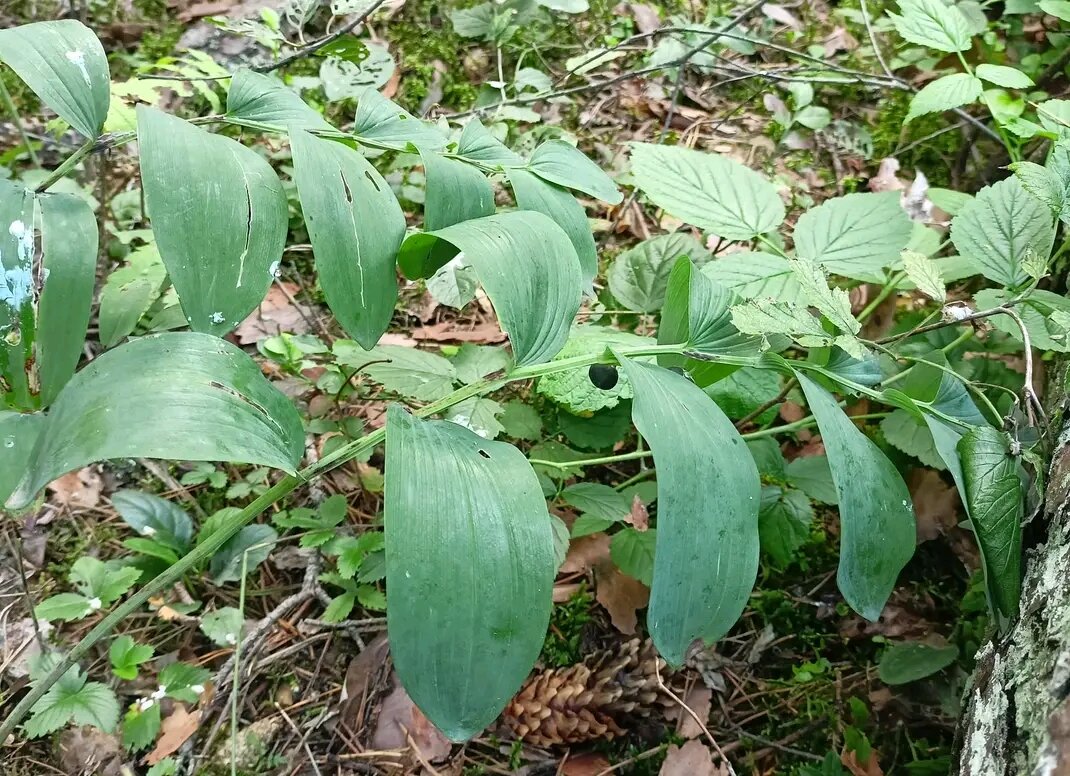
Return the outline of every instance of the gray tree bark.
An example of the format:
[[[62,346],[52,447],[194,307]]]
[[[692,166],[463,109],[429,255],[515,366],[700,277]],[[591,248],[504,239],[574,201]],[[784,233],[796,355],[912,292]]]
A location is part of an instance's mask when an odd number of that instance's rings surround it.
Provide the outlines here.
[[[965,694],[957,744],[956,765],[952,772],[965,776],[1070,776],[1070,412],[1061,412],[1052,419],[1054,440],[1042,515],[1045,524],[1027,531],[1040,537],[1027,550],[1020,616],[1006,635],[996,636],[978,652],[976,669]],[[1066,385],[1059,387],[1057,408],[1067,406]]]

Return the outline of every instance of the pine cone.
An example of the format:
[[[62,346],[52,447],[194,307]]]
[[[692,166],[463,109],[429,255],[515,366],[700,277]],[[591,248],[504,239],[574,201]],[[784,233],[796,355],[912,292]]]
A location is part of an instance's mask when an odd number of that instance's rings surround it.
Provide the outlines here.
[[[615,649],[595,653],[578,665],[542,671],[530,678],[505,709],[501,718],[517,737],[536,746],[571,745],[598,739],[610,739],[626,733],[622,726],[628,715],[647,716],[656,708],[671,706],[671,702],[659,691],[656,670],[665,671],[665,663],[657,655],[651,642],[634,639]]]

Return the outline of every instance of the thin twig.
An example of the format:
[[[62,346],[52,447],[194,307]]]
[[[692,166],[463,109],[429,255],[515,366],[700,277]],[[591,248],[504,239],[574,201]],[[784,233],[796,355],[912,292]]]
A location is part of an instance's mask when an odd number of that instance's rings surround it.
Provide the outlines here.
[[[659,662],[655,660],[655,674],[659,687],[669,698],[675,702],[693,719],[703,732],[718,755],[727,768],[730,776],[736,776],[733,766],[719,745],[710,732],[705,721],[700,718],[696,712],[687,705],[685,701],[670,690],[661,679]]]
[[[348,22],[333,33],[319,40],[272,64],[260,66],[253,68],[254,72],[267,73],[276,70],[304,57],[311,55],[350,33],[382,5],[387,1],[385,0],[375,0],[373,4],[352,20]]]
[[[2,79],[0,79],[0,98],[11,116],[18,133],[25,146],[32,163],[36,168],[41,168],[41,162],[23,126],[19,112],[13,101],[7,88]]]
[[[762,415],[766,411],[782,402],[797,384],[796,380],[792,377],[785,385],[778,395],[763,403],[735,423],[737,428],[741,428]]]
[[[885,74],[891,78],[895,78],[894,74],[889,68],[884,59],[874,30],[871,24],[867,6],[866,0],[860,0],[860,8],[866,30],[868,35],[877,60]]]
[[[300,736],[300,743],[303,747],[315,776],[322,776],[321,772],[315,760],[312,750],[308,743],[308,733],[302,735],[296,724],[277,701],[273,704],[277,710],[296,735]]]

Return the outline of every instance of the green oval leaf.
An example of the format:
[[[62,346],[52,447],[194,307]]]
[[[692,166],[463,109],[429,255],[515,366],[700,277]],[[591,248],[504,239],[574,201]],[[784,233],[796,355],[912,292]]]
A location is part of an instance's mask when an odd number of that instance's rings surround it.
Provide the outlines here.
[[[503,330],[509,334],[516,363],[522,365],[547,361],[561,349],[568,337],[570,325],[580,305],[582,283],[578,257],[567,235],[550,217],[531,211],[516,211],[470,220],[429,233],[414,235],[406,240],[406,247],[415,240],[431,240],[451,246],[453,255],[463,251],[466,261],[472,265],[494,306]]]
[[[656,312],[663,307],[670,274],[679,258],[686,257],[699,266],[706,264],[711,258],[707,250],[696,240],[684,231],[666,235],[660,235],[641,242],[617,256],[607,272],[607,281],[613,297],[628,309],[637,312]]]
[[[375,90],[367,90],[359,97],[355,120],[351,132],[361,141],[391,146],[399,150],[406,150],[414,146],[427,150],[439,150],[446,144],[447,139],[435,125],[418,119]]]
[[[711,231],[721,237],[732,240],[748,240],[775,229],[784,221],[785,209],[775,186],[758,173],[729,158],[686,148],[640,143],[631,143],[632,172],[636,185],[654,204],[688,223]]]
[[[111,497],[112,503],[124,522],[140,534],[185,553],[191,545],[193,538],[194,525],[187,513],[180,507],[172,502],[151,494],[135,490],[124,489],[115,492]]]
[[[303,452],[304,435],[299,415],[291,403],[264,378],[255,362],[237,347],[211,336],[187,332],[157,335],[135,339],[98,357],[70,380],[53,404],[29,462],[27,473],[6,505],[11,509],[26,507],[42,487],[60,475],[94,461],[123,457],[144,457],[177,460],[220,460],[265,465],[293,472]]]
[[[137,119],[143,184],[147,208],[158,247],[191,328],[221,336],[235,327],[262,301],[280,261],[287,230],[288,208],[282,185],[268,163],[255,152],[230,139],[204,131],[184,121],[148,107],[137,106]]]
[[[41,406],[49,406],[74,373],[80,358],[90,317],[96,272],[98,237],[96,217],[88,204],[79,197],[63,194],[52,194],[39,197],[42,219],[43,280],[37,316],[37,364],[41,394]]]
[[[24,475],[32,452],[46,417],[42,413],[26,414],[11,412],[0,412],[0,503],[6,501]]]
[[[840,559],[837,578],[838,585],[848,604],[865,618],[876,622],[895,584],[899,572],[913,555],[916,539],[913,507],[908,489],[898,471],[876,445],[855,426],[853,422],[839,407],[831,394],[804,374],[795,372],[810,409],[817,420],[838,496],[841,527]]]
[[[247,121],[271,125],[280,130],[296,129],[334,131],[333,127],[315,110],[304,102],[299,95],[279,80],[270,76],[258,73],[248,68],[240,68],[234,76],[227,97],[227,116],[240,122]]]
[[[719,407],[686,377],[656,366],[621,357],[621,363],[634,390],[633,421],[652,449],[658,473],[658,530],[648,620],[651,636],[659,652],[672,664],[682,664],[688,647],[698,637],[710,643],[725,634],[740,617],[754,583],[758,567],[760,484],[757,468],[741,437]]]
[[[110,75],[105,51],[94,33],[80,22],[73,20],[58,20],[33,23],[0,31],[0,60],[12,68],[39,98],[77,131],[88,138],[95,138],[101,134],[109,108]]]
[[[358,152],[336,142],[320,139],[296,129],[291,135],[295,175],[305,220],[313,248],[319,280],[328,304],[345,331],[367,350],[374,346],[389,324],[397,298],[396,256],[405,235],[405,218],[392,190],[375,168]]]
[[[389,409],[387,425],[385,519],[389,641],[397,672],[408,693],[428,718],[452,740],[465,740],[492,722],[523,682],[539,654],[549,620],[553,580],[556,568],[551,523],[536,475],[521,453],[506,443],[488,441],[449,421],[421,421],[395,406]]]
[[[584,209],[568,191],[529,172],[516,168],[508,170],[508,177],[519,209],[543,213],[552,219],[566,232],[576,251],[579,261],[583,283],[588,286],[598,272],[598,259],[596,246]]]
[[[545,180],[563,187],[580,191],[612,205],[619,204],[624,197],[612,179],[584,154],[573,146],[560,140],[549,140],[537,147],[530,158],[528,170]]]
[[[893,643],[881,656],[878,667],[878,674],[882,682],[891,685],[906,684],[934,674],[955,662],[958,656],[958,648],[953,646],[940,647],[918,642]]]
[[[967,431],[957,443],[957,450],[961,459],[963,486],[969,516],[981,553],[991,605],[1001,621],[1006,622],[1017,614],[1022,582],[1022,523],[1024,515],[1024,489],[1017,459],[1010,455],[1006,435],[991,426],[978,426]]]

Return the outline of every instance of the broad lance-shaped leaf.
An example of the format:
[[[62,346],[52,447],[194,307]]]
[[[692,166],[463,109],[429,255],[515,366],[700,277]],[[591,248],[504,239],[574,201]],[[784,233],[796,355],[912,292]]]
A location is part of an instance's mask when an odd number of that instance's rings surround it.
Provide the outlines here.
[[[369,89],[359,97],[357,111],[351,132],[361,141],[388,145],[403,151],[417,147],[428,151],[440,150],[446,143],[448,138],[433,124],[421,120],[413,116],[374,89]]]
[[[784,221],[785,209],[775,186],[758,173],[727,157],[684,148],[641,143],[631,143],[632,172],[635,184],[654,204],[690,224],[707,229],[724,238],[734,240],[748,240],[776,229]]]
[[[489,441],[449,421],[421,421],[395,405],[388,412],[385,477],[386,481],[384,516],[388,598],[387,616],[391,651],[401,683],[426,716],[453,741],[470,738],[492,722],[523,682],[539,654],[549,620],[553,581],[556,567],[551,523],[536,475],[521,452],[507,443]]]
[[[862,616],[872,621],[877,620],[895,584],[898,574],[913,554],[916,540],[914,513],[909,492],[899,472],[875,444],[855,426],[851,419],[839,408],[833,395],[798,370],[796,376],[804,392],[808,404],[817,421],[838,495],[841,527],[840,558],[837,579],[838,585],[848,604]]]
[[[1022,581],[1022,523],[1024,515],[1024,490],[1019,464],[1010,453],[1006,435],[989,425],[969,429],[956,445],[961,458],[966,501],[972,526],[981,551],[987,587],[993,609],[1001,621],[1011,620],[1017,613]]]
[[[0,31],[0,61],[11,67],[39,98],[77,131],[88,138],[95,138],[101,134],[109,108],[110,75],[106,55],[98,39],[88,27],[73,19],[32,23]]]
[[[0,411],[0,504],[7,500],[23,476],[45,419],[44,415],[40,413],[27,414]]]
[[[405,241],[398,256],[398,265],[408,279],[428,278],[458,254],[459,249],[447,241],[436,238],[432,233],[443,228],[474,219],[494,215],[495,209],[493,189],[485,176],[475,167],[422,149],[421,154],[425,170],[426,196],[424,212],[424,233]]]
[[[453,256],[463,251],[466,261],[472,266],[493,303],[503,330],[508,332],[517,364],[524,365],[547,361],[559,351],[567,339],[570,325],[580,305],[582,280],[575,250],[566,233],[548,216],[533,211],[515,211],[466,221],[434,232],[411,235],[406,241],[402,253],[411,247],[413,254],[430,244],[448,245]]]
[[[758,472],[744,441],[718,406],[686,377],[656,366],[620,357],[620,361],[634,390],[633,421],[653,451],[658,474],[658,522],[653,580],[648,615],[649,631],[658,650],[671,664],[682,664],[690,644],[698,637],[709,643],[723,636],[740,617],[756,578],[759,554],[758,516],[760,505],[760,482]]]
[[[268,163],[254,151],[226,137],[212,134],[153,108],[138,105],[137,116],[143,186],[149,215],[160,253],[192,329],[221,336],[236,327],[262,301],[280,262],[287,229],[288,205],[280,182]]]
[[[519,209],[540,212],[550,217],[566,232],[576,251],[584,284],[589,285],[597,273],[598,267],[597,251],[590,226],[584,209],[568,191],[529,172],[519,169],[508,169],[508,176]]]
[[[580,191],[610,204],[619,204],[623,199],[623,195],[609,176],[604,172],[589,158],[573,146],[559,140],[549,140],[537,147],[530,158],[528,168],[531,172],[548,181],[563,187]]]
[[[335,130],[321,114],[305,103],[298,94],[274,77],[258,73],[248,68],[240,68],[233,77],[227,97],[227,117],[240,122],[244,121],[269,124],[283,131],[293,128],[305,130]]]
[[[24,508],[46,484],[62,474],[95,461],[126,457],[243,462],[294,471],[303,451],[304,431],[294,405],[264,378],[255,362],[238,348],[219,338],[184,331],[136,338],[97,357],[69,381],[51,407],[28,464],[26,474],[5,506],[11,509]]]
[[[5,406],[26,410],[35,408],[36,398],[25,366],[33,362],[36,290],[33,274],[33,262],[36,249],[34,234],[35,214],[35,198],[31,192],[16,184],[0,180],[0,388]]]
[[[294,130],[291,135],[295,175],[305,220],[312,244],[319,280],[328,304],[345,331],[365,349],[373,347],[389,324],[397,298],[396,256],[405,234],[404,215],[390,187],[374,167],[358,152],[337,142],[317,138],[301,130]]]
[[[43,225],[42,244],[43,281],[38,310],[37,333],[37,368],[39,377],[41,406],[48,406],[75,372],[82,350],[91,312],[97,262],[98,234],[96,218],[88,204],[79,197],[63,194],[52,194],[39,197]]]

